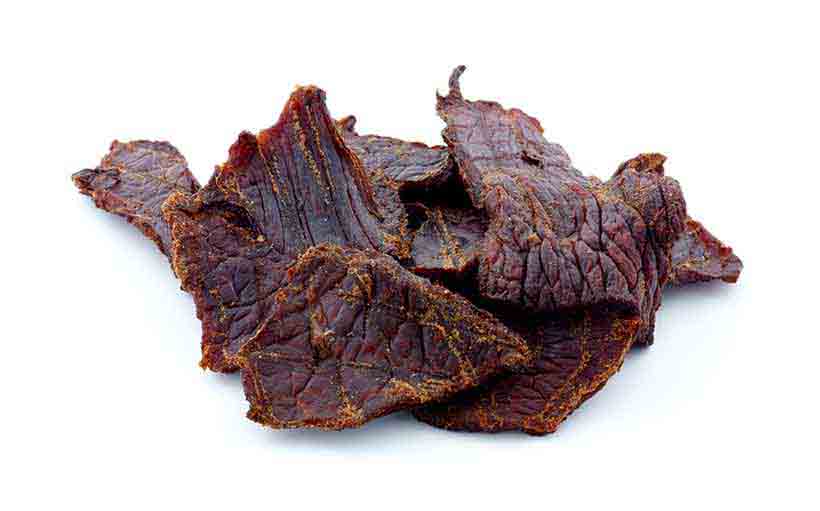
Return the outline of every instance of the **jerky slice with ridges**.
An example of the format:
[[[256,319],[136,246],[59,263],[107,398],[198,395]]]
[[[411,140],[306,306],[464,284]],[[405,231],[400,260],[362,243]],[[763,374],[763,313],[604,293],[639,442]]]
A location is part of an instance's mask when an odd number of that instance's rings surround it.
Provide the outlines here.
[[[86,169],[73,174],[72,179],[80,192],[93,198],[97,207],[124,218],[151,239],[165,255],[169,255],[170,241],[170,230],[161,213],[161,206],[170,194],[177,192],[188,195],[195,193],[201,187],[188,168],[185,158],[170,143],[139,140],[126,143],[113,141],[109,152],[96,169]]]
[[[324,104],[324,92],[314,87],[302,87],[293,92],[276,125],[255,135],[244,132],[230,149],[228,161],[219,167],[207,185],[194,196],[174,195],[165,203],[164,212],[172,231],[174,268],[185,289],[193,295],[203,327],[203,367],[219,371],[232,371],[237,367],[225,359],[225,350],[234,353],[262,321],[270,308],[273,294],[282,284],[285,271],[294,258],[309,247],[322,243],[372,249],[398,257],[409,252],[408,242],[401,234],[383,223],[370,182],[355,154],[346,146]]]
[[[422,421],[444,429],[488,432],[520,430],[537,436],[552,432],[579,406],[601,388],[620,367],[640,325],[639,319],[604,307],[589,310],[573,311],[551,315],[548,319],[534,320],[514,313],[510,315],[498,314],[527,340],[534,353],[535,360],[532,366],[516,370],[511,374],[492,379],[488,383],[460,394],[448,402],[432,404],[414,411],[414,415]]]
[[[553,431],[567,415],[600,388],[620,366],[624,354],[634,342],[651,342],[655,313],[660,303],[660,291],[667,279],[671,245],[684,229],[685,205],[677,182],[664,176],[662,155],[644,154],[623,164],[608,183],[585,177],[573,168],[563,149],[544,140],[539,122],[516,109],[506,110],[494,102],[464,100],[458,82],[463,66],[452,73],[449,96],[439,98],[438,111],[447,124],[444,136],[453,151],[474,206],[487,212],[489,225],[479,256],[477,300],[488,300],[504,310],[527,314],[528,321],[519,326],[536,352],[550,342],[549,329],[538,332],[542,321],[550,321],[555,313],[584,312],[584,319],[558,328],[567,343],[581,346],[559,365],[549,356],[537,355],[536,368],[524,378],[517,374],[499,378],[488,386],[439,406],[434,405],[418,411],[418,417],[427,422],[452,429],[491,430],[520,429],[537,435]],[[583,323],[595,325],[595,335],[581,334]],[[565,382],[557,393],[553,382]]]
[[[398,184],[401,190],[430,188],[443,184],[453,172],[453,164],[448,149],[442,146],[431,147],[419,142],[409,142],[390,137],[374,135],[359,135],[355,129],[356,117],[348,116],[339,120],[338,124],[346,142],[361,160],[364,167],[370,175],[383,175]]]
[[[464,100],[457,80],[464,68],[457,68],[452,77],[450,94],[438,98],[438,112],[447,125],[443,134],[455,156],[465,186],[475,207],[487,212],[489,225],[479,258],[479,289],[483,297],[534,311],[552,311],[604,303],[621,303],[639,309],[647,287],[656,287],[654,271],[647,271],[645,258],[668,258],[662,250],[681,233],[685,214],[685,205],[677,182],[663,175],[662,158],[658,155],[642,156],[625,163],[608,183],[585,177],[572,167],[569,158],[560,146],[545,140],[539,122],[517,109],[506,110],[494,102]]]
[[[244,387],[251,406],[248,416],[255,421],[277,428],[312,427],[335,429],[353,427],[396,410],[446,398],[478,384],[499,371],[527,364],[530,354],[525,342],[487,313],[476,308],[465,299],[405,270],[394,260],[379,253],[324,245],[307,250],[287,272],[287,282],[276,294],[270,314],[234,357],[241,367]]]

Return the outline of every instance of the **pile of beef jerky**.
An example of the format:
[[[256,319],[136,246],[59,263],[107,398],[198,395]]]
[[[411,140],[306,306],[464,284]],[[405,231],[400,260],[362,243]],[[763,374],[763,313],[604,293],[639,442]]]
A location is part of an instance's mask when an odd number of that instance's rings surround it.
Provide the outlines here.
[[[447,96],[437,96],[437,112],[446,124],[443,146],[430,147],[383,136],[357,134],[353,116],[334,121],[327,110],[322,89],[301,86],[291,95],[276,125],[255,135],[244,131],[205,187],[199,185],[176,148],[165,142],[114,142],[99,167],[76,172],[73,183],[102,209],[124,217],[155,242],[170,261],[183,289],[193,296],[202,326],[202,367],[223,373],[240,370],[252,420],[276,428],[313,427],[336,429],[354,427],[397,410],[410,409],[419,420],[445,429],[492,432],[518,429],[535,435],[553,432],[570,413],[601,388],[620,367],[630,347],[653,343],[654,318],[665,286],[714,279],[735,283],[743,266],[731,250],[688,216],[679,183],[665,175],[662,154],[642,154],[620,165],[608,182],[581,174],[560,145],[545,140],[540,122],[517,109],[505,109],[496,102],[465,100],[458,82],[464,66],[453,71]]]

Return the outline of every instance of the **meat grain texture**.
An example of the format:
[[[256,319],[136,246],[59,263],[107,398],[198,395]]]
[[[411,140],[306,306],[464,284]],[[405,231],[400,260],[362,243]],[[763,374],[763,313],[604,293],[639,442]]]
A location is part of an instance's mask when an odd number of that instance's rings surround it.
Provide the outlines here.
[[[256,134],[242,132],[207,184],[201,188],[177,150],[167,142],[116,142],[97,168],[76,172],[73,183],[100,208],[123,217],[140,229],[168,257],[183,289],[192,295],[202,327],[202,368],[222,372],[240,371],[251,419],[274,428],[313,427],[332,429],[355,427],[386,414],[409,408],[423,422],[446,429],[490,432],[517,430],[539,435],[552,432],[620,368],[626,353],[635,344],[650,344],[664,286],[714,280],[736,283],[743,265],[735,253],[689,216],[679,183],[665,174],[663,154],[644,153],[621,164],[606,182],[578,171],[563,147],[546,139],[539,121],[516,108],[506,109],[494,101],[465,99],[460,84],[463,65],[451,74],[448,94],[437,98],[437,113],[445,121],[444,145],[433,147],[379,135],[358,135],[352,115],[335,121],[327,110],[324,91],[314,86],[296,88],[275,125]]]

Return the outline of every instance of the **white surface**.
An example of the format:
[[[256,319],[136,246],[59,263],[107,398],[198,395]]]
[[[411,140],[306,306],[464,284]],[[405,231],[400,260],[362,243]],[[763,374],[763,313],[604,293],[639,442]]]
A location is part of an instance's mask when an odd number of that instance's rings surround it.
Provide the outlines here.
[[[818,120],[817,11],[779,1],[776,8],[683,4],[679,8],[613,3],[560,8],[503,2],[455,7],[408,2],[393,6],[289,2],[215,8],[131,2],[124,5],[21,2],[0,7],[2,190],[2,420],[0,424],[0,508],[111,509],[179,504],[202,509],[232,505],[234,509],[375,508],[453,509],[706,508],[714,506],[817,509],[817,266]],[[359,130],[437,143],[442,125],[434,113],[434,90],[444,90],[452,66],[468,64],[461,86],[469,98],[495,99],[539,117],[549,139],[563,144],[579,168],[606,178],[621,161],[645,150],[668,154],[667,172],[681,181],[691,213],[737,250],[746,266],[738,286],[707,285],[667,292],[658,320],[655,346],[631,353],[621,371],[552,436],[458,434],[432,429],[401,413],[343,433],[266,430],[248,421],[239,379],[198,369],[200,327],[190,298],[180,290],[164,258],[133,227],[96,209],[73,189],[69,173],[97,164],[112,139],[153,138],[174,142],[203,183],[241,129],[259,130],[273,123],[294,84],[314,83],[326,89],[333,115],[357,114]]]

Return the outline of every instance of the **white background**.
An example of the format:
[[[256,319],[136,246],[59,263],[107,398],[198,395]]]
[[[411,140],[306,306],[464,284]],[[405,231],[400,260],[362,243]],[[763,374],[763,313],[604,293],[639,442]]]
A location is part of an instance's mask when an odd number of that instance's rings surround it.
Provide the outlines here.
[[[0,86],[2,329],[0,456],[0,508],[151,509],[166,505],[268,509],[357,508],[469,509],[686,508],[759,506],[769,509],[817,509],[818,251],[818,24],[817,11],[789,3],[679,4],[572,3],[572,8],[506,1],[485,4],[308,2],[184,6],[142,1],[93,4],[21,2],[0,6]],[[668,155],[667,172],[682,183],[691,213],[736,250],[746,265],[739,285],[705,285],[667,292],[658,317],[655,346],[630,353],[622,370],[552,436],[461,434],[434,430],[403,412],[347,432],[272,431],[248,422],[239,379],[198,369],[200,327],[190,298],[180,290],[163,256],[130,225],[98,210],[71,186],[70,173],[97,164],[112,139],[153,138],[174,142],[203,183],[241,129],[259,130],[273,123],[294,85],[313,83],[325,88],[333,115],[357,114],[359,130],[439,144],[442,125],[434,113],[434,90],[444,90],[452,67],[469,65],[461,84],[466,97],[498,100],[540,118],[548,139],[561,143],[583,171],[606,178],[620,162],[640,152],[659,151]]]

